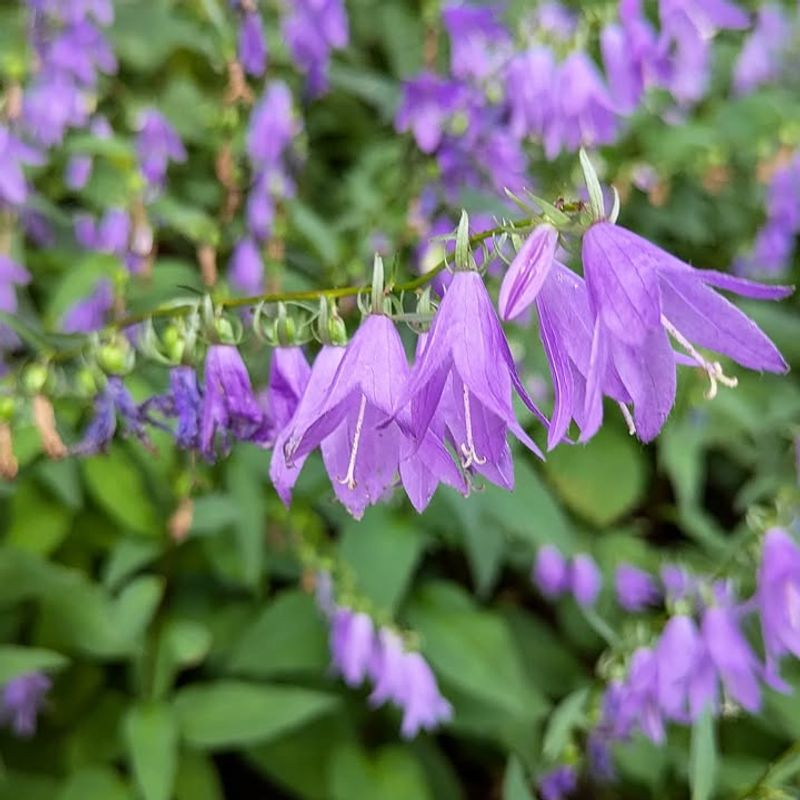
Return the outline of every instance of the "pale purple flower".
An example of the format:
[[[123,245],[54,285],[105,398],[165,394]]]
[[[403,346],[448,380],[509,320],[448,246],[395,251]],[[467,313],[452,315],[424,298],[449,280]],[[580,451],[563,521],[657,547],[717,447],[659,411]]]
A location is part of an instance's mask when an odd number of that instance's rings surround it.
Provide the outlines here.
[[[46,147],[51,147],[62,142],[67,130],[72,127],[82,127],[89,117],[89,105],[83,91],[75,83],[71,78],[57,74],[46,79],[42,77],[27,90],[23,98],[22,121],[25,129],[37,144]]]
[[[75,191],[79,190],[85,187],[91,175],[93,164],[91,156],[80,155],[80,156],[71,156],[67,163],[64,180],[67,187]]]
[[[85,298],[74,303],[67,311],[62,320],[61,328],[66,333],[87,333],[101,329],[108,321],[109,314],[113,307],[114,301],[112,286],[110,281],[102,278],[96,285],[93,291]]]
[[[263,75],[266,68],[267,54],[266,42],[264,36],[262,19],[258,12],[245,12],[240,22],[238,38],[238,57],[246,73],[256,77]]]
[[[52,686],[50,678],[39,672],[31,672],[13,679],[4,685],[0,705],[0,724],[8,725],[17,737],[28,738],[35,734],[37,725],[37,718],[46,701],[46,697]]]
[[[23,167],[29,165],[40,165],[44,162],[41,153],[25,144],[13,134],[9,130],[6,126],[0,124],[0,201],[11,206],[19,206],[25,203],[27,199],[29,189]]]
[[[434,318],[426,347],[416,363],[400,404],[411,403],[411,431],[421,439],[438,409],[442,412],[463,468],[483,475],[490,481],[509,488],[513,487],[513,466],[507,441],[507,432],[512,433],[535,454],[540,455],[538,448],[518,423],[511,401],[514,390],[543,424],[547,421],[530,398],[522,385],[501,326],[480,275],[472,271],[456,271]]]
[[[403,98],[395,119],[396,129],[401,132],[411,131],[420,150],[427,154],[433,153],[440,145],[448,123],[464,101],[464,87],[458,83],[432,74],[423,72],[413,79],[403,82]]]
[[[490,5],[474,5],[455,0],[446,4],[442,11],[442,19],[449,36],[451,44],[451,70],[453,75],[459,78],[471,78],[482,79],[492,74],[497,69],[510,45],[509,33],[499,21],[497,9]]]
[[[377,642],[375,629],[372,620],[367,614],[340,607],[335,611],[331,625],[330,640],[330,648],[334,667],[349,687],[357,687],[363,683],[373,662]]]
[[[258,431],[263,421],[263,414],[254,396],[248,372],[236,347],[232,345],[217,344],[209,347],[205,363],[205,369],[200,442],[203,454],[209,460],[214,460],[216,451],[215,439],[219,435],[223,452],[230,448],[230,439],[247,440]]]
[[[598,69],[587,55],[580,51],[574,51],[558,66],[553,94],[553,103],[544,127],[544,146],[547,159],[553,159],[562,151],[577,151],[581,145],[596,146],[614,141],[618,126],[614,103]]]
[[[800,659],[800,548],[784,529],[772,528],[764,536],[761,561],[758,573],[758,604],[765,651],[767,672],[774,685],[780,685],[778,662],[783,655],[789,653]]]
[[[268,385],[264,393],[265,424],[268,431],[264,444],[271,447],[292,419],[309,382],[311,370],[301,347],[296,346],[274,348],[272,355]]]
[[[621,607],[630,612],[636,612],[659,602],[661,594],[655,581],[649,573],[627,564],[622,564],[615,571],[615,587],[618,601]]]
[[[318,410],[324,402],[330,386],[345,353],[345,347],[324,345],[315,359],[305,388],[290,421],[278,434],[275,442],[270,465],[270,477],[277,492],[283,503],[288,506],[291,501],[292,490],[307,456],[295,456],[288,462],[285,453],[292,431],[307,429],[319,415]]]
[[[246,237],[238,242],[231,257],[228,274],[232,287],[248,295],[254,295],[263,291],[264,267],[258,247],[252,237]]]
[[[660,577],[667,596],[674,601],[680,600],[686,598],[694,592],[696,588],[696,580],[683,568],[677,565],[669,564],[661,568]]]
[[[532,578],[541,592],[549,598],[556,598],[568,590],[570,586],[570,569],[567,561],[559,550],[551,545],[545,545],[538,550],[532,574]]]
[[[577,772],[573,766],[561,765],[549,771],[540,777],[538,781],[538,791],[541,796],[542,800],[565,800],[571,796],[577,788]]]
[[[762,85],[775,79],[780,75],[786,48],[791,36],[791,24],[782,8],[776,4],[769,4],[759,9],[756,26],[747,39],[734,66],[733,83],[735,91],[739,94],[747,94]]]
[[[452,708],[449,702],[441,695],[434,675],[428,664],[419,652],[410,652],[405,654],[403,667],[405,684],[401,698],[401,705],[404,711],[401,726],[401,736],[406,739],[414,738],[420,730],[432,730],[452,717]]]
[[[275,166],[280,164],[286,150],[299,129],[299,123],[294,114],[292,96],[288,86],[282,81],[275,80],[268,83],[262,96],[252,113],[247,132],[246,147],[249,158],[257,166]]]
[[[615,727],[621,738],[625,738],[637,728],[654,743],[659,744],[663,742],[665,737],[664,720],[658,697],[658,680],[659,670],[657,657],[652,649],[641,647],[634,652],[626,680],[615,699]]]
[[[290,0],[287,13],[282,20],[282,33],[297,66],[306,74],[309,93],[313,96],[319,95],[327,89],[328,81],[328,72],[331,50],[345,47],[349,39],[349,26],[343,0]]]
[[[167,119],[156,109],[148,109],[141,113],[136,146],[140,169],[146,180],[151,187],[159,189],[163,186],[170,161],[183,162],[187,159],[186,151],[176,131]]]
[[[57,74],[70,78],[82,86],[92,88],[97,83],[98,72],[109,74],[116,72],[117,64],[111,47],[99,28],[90,22],[83,20],[72,24],[63,29],[59,34],[50,40],[41,56],[44,66],[45,80],[49,74]]]
[[[513,56],[509,61],[505,71],[505,92],[510,111],[509,127],[512,133],[519,138],[529,135],[542,137],[556,103],[553,87],[556,77],[556,63],[552,51],[547,47],[535,45],[527,50]]]
[[[777,349],[752,320],[715,292],[716,288],[759,299],[779,299],[791,293],[791,288],[759,284],[712,270],[697,270],[626,229],[607,222],[598,222],[588,229],[583,240],[582,258],[593,324],[591,356],[586,380],[583,439],[591,437],[602,421],[602,396],[612,367],[634,404],[633,419],[638,437],[649,442],[659,433],[674,403],[676,379],[676,357],[669,342],[670,335],[696,365],[706,371],[714,391],[718,381],[729,382],[719,365],[703,358],[695,347],[702,347],[722,353],[748,369],[785,373],[787,366]]]
[[[686,615],[681,614],[671,617],[665,626],[655,650],[658,667],[657,676],[657,689],[658,701],[664,715],[669,719],[683,723],[687,723],[697,718],[713,702],[716,680],[713,668],[708,660],[704,658],[704,647],[694,621]]]
[[[80,442],[70,449],[74,455],[92,455],[105,451],[113,438],[117,429],[118,421],[122,423],[122,430],[126,436],[132,434],[148,447],[150,443],[145,426],[150,422],[145,411],[137,405],[119,377],[110,377],[102,391],[95,398],[93,417]]]
[[[601,589],[602,579],[600,572],[595,562],[589,555],[579,554],[571,561],[569,578],[570,588],[577,602],[582,606],[587,607],[594,604]]]
[[[526,239],[511,264],[502,282],[499,295],[498,308],[502,320],[516,319],[521,316],[535,300],[552,267],[558,242],[558,231],[551,225],[545,223],[536,227]]]

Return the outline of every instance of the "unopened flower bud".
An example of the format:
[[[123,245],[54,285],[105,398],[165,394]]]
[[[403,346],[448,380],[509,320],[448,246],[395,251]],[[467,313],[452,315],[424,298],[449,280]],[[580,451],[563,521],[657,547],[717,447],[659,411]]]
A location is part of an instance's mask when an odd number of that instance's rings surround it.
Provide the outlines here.
[[[39,364],[27,366],[22,375],[22,384],[24,389],[27,394],[37,394],[43,389],[47,381],[48,375],[48,371],[46,366]]]
[[[216,333],[221,343],[226,344],[236,344],[236,339],[233,327],[230,321],[224,318],[220,318],[216,320],[214,325]]]
[[[169,325],[162,335],[162,343],[168,358],[172,363],[178,363],[182,360],[185,349],[185,340],[180,330],[174,325]]]
[[[32,405],[33,411],[33,420],[41,438],[43,449],[48,457],[54,459],[60,459],[65,457],[68,451],[59,434],[57,428],[53,406],[49,399],[41,394],[36,394],[33,399]]]
[[[285,305],[279,302],[278,309],[278,315],[275,321],[274,330],[274,335],[277,342],[283,347],[292,345],[296,343],[296,324],[293,318],[287,315]]]
[[[14,398],[9,396],[0,396],[0,422],[10,422],[13,417],[15,411],[16,405]]]
[[[133,368],[134,355],[132,350],[126,339],[121,337],[112,342],[101,345],[97,351],[97,359],[98,363],[105,373],[112,375],[125,375]]]
[[[18,470],[18,463],[13,451],[13,443],[11,427],[8,423],[2,422],[0,425],[0,476],[8,480],[12,480],[16,477]]]
[[[335,315],[330,318],[328,324],[328,328],[331,344],[339,346],[343,346],[347,344],[348,338],[345,324],[341,317]]]
[[[87,367],[83,367],[76,375],[76,382],[79,393],[85,397],[92,397],[96,395],[99,388],[93,370]]]

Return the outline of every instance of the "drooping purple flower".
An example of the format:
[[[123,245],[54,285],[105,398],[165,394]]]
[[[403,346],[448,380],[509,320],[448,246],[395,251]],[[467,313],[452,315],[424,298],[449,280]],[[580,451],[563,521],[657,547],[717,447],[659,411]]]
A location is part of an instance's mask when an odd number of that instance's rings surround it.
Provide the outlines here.
[[[778,4],[769,4],[759,9],[756,26],[747,39],[734,66],[733,83],[735,91],[739,94],[746,94],[778,77],[782,68],[786,47],[790,38],[791,25],[783,9]]]
[[[309,382],[311,371],[302,348],[297,346],[275,348],[272,355],[268,385],[264,394],[264,405],[266,436],[263,444],[271,447],[292,419]]]
[[[42,77],[26,91],[23,102],[22,121],[25,129],[38,146],[51,147],[62,142],[66,133],[69,128],[83,126],[88,119],[90,107],[84,94],[71,78],[56,74],[46,80]]]
[[[46,697],[52,686],[50,678],[39,672],[31,672],[10,680],[3,688],[0,704],[0,724],[8,725],[18,737],[27,738],[33,736],[36,731],[38,716],[45,703]]]
[[[22,167],[28,165],[39,165],[44,162],[41,153],[25,144],[9,131],[5,125],[0,125],[0,201],[12,206],[19,206],[25,203],[28,195],[28,184]]]
[[[463,469],[478,472],[493,482],[508,488],[513,487],[513,466],[506,437],[509,431],[538,456],[541,452],[518,423],[511,402],[513,389],[543,424],[547,421],[530,399],[521,383],[505,337],[487,291],[479,273],[457,270],[434,318],[426,347],[417,362],[403,394],[401,406],[411,403],[411,431],[421,440],[440,405]]]
[[[232,286],[243,293],[250,295],[259,294],[263,289],[264,267],[257,245],[251,237],[244,237],[235,247],[229,266],[229,276]]]
[[[577,151],[581,145],[595,146],[611,142],[616,137],[618,124],[613,102],[597,68],[588,56],[580,51],[575,51],[558,66],[551,109],[545,124],[543,139],[546,157],[553,160],[561,151]]]
[[[98,330],[107,323],[109,314],[113,307],[114,301],[112,286],[110,281],[102,278],[96,285],[92,293],[85,298],[74,303],[67,311],[62,320],[61,328],[66,333],[87,333]]]
[[[745,709],[753,714],[761,707],[761,693],[758,679],[763,671],[747,641],[739,628],[733,608],[718,606],[708,608],[704,613],[701,626],[701,634],[708,656],[716,671],[728,695]]]
[[[282,20],[282,33],[297,66],[306,74],[308,90],[312,96],[317,96],[327,90],[328,80],[328,72],[331,50],[345,47],[349,39],[349,28],[347,16],[342,0],[290,0],[288,12]]]
[[[176,131],[167,119],[156,109],[148,109],[141,113],[136,146],[140,169],[151,188],[159,189],[163,187],[169,162],[184,162],[187,157],[186,151]]]
[[[290,505],[292,490],[307,456],[296,456],[290,461],[286,460],[285,451],[291,431],[307,429],[318,416],[318,408],[322,405],[345,352],[345,347],[324,345],[318,354],[311,369],[306,386],[290,421],[277,435],[270,464],[270,477],[279,496],[285,505]]]
[[[593,605],[596,600],[602,585],[602,578],[599,570],[593,559],[585,554],[579,554],[572,561],[569,574],[570,588],[577,602],[581,605],[587,607]]]
[[[556,63],[552,51],[546,47],[536,45],[516,55],[509,60],[505,73],[505,93],[510,109],[509,127],[512,133],[519,138],[529,135],[542,137],[555,105],[553,86],[556,76]]]
[[[263,75],[266,68],[267,50],[263,29],[263,24],[260,14],[255,11],[248,11],[243,14],[240,24],[238,38],[238,58],[246,73],[256,77]]]
[[[371,619],[367,614],[340,607],[335,612],[331,623],[330,644],[333,665],[348,686],[357,687],[363,683],[372,665],[377,644],[375,628]]]
[[[658,434],[674,404],[676,357],[669,342],[670,335],[697,365],[708,374],[713,393],[718,381],[733,383],[725,377],[719,364],[707,361],[696,349],[697,345],[723,354],[745,367],[780,373],[788,369],[778,350],[754,322],[713,290],[717,288],[759,299],[779,299],[791,293],[791,288],[759,284],[711,270],[697,270],[626,229],[605,221],[590,226],[583,239],[582,257],[593,325],[591,354],[585,392],[585,423],[581,439],[590,438],[602,421],[602,395],[610,368],[615,372],[633,403],[635,431],[641,440],[650,441]]]
[[[538,550],[532,576],[534,581],[542,593],[549,598],[556,598],[568,590],[570,586],[570,573],[567,561],[559,550],[551,545],[545,545]]]
[[[203,454],[209,460],[214,460],[216,451],[215,440],[219,434],[223,452],[229,448],[231,439],[248,440],[260,427],[263,421],[263,414],[256,401],[246,367],[236,347],[231,345],[216,344],[209,347],[205,363],[205,369],[200,442]]]
[[[665,737],[664,720],[658,697],[658,661],[653,649],[641,647],[634,652],[626,680],[616,696],[614,713],[617,732],[621,734],[620,738],[625,738],[633,731],[638,728],[652,741],[657,744],[662,743]]]
[[[429,73],[423,72],[413,79],[403,82],[403,98],[396,115],[395,122],[396,129],[400,132],[411,131],[420,150],[427,154],[433,153],[440,145],[448,122],[463,102],[465,88],[459,83]]]
[[[772,528],[764,536],[761,560],[758,573],[758,590],[757,594],[762,634],[766,656],[766,670],[773,685],[780,685],[778,670],[779,659],[788,652],[800,658],[800,548],[784,529]]]
[[[623,609],[632,612],[637,612],[659,601],[661,594],[655,581],[649,573],[627,564],[622,564],[615,571],[615,586],[618,602]]]
[[[283,81],[273,80],[267,85],[264,93],[252,113],[247,133],[246,145],[249,158],[257,166],[276,166],[280,163],[284,153],[298,131],[298,123],[293,110],[292,95],[287,85]]]
[[[502,320],[516,319],[523,314],[535,300],[552,267],[558,242],[558,232],[552,225],[543,224],[536,227],[525,241],[512,262],[502,282],[499,295],[498,308]]]
[[[695,579],[683,568],[674,564],[668,564],[661,568],[660,576],[667,597],[674,601],[680,600],[688,596],[695,591],[696,585]]]
[[[542,800],[565,800],[570,797],[577,788],[577,773],[574,767],[567,765],[561,765],[549,771],[540,777],[538,781],[538,790]]]
[[[489,5],[473,5],[453,0],[442,9],[442,19],[449,36],[451,44],[451,70],[453,75],[459,78],[470,78],[483,79],[495,72],[509,48],[510,38],[507,29],[499,22],[497,9]]]
[[[145,427],[150,421],[145,411],[137,405],[119,377],[110,377],[102,391],[95,398],[93,417],[86,430],[81,441],[71,448],[71,453],[84,456],[96,454],[105,450],[112,440],[117,429],[119,419],[124,435],[133,435],[147,446],[151,444]]]
[[[672,617],[666,624],[655,649],[657,666],[657,698],[662,711],[668,719],[684,723],[694,720],[713,702],[716,677],[711,663],[704,656],[704,650],[700,635],[694,622],[690,617],[680,614]]]
[[[602,727],[598,727],[598,729],[589,734],[586,745],[587,757],[591,774],[596,780],[607,783],[613,781],[616,777],[609,737],[602,729]]]
[[[170,369],[170,389],[168,397],[168,414],[176,419],[175,440],[180,448],[186,450],[200,450],[200,442],[202,399],[198,385],[196,372],[193,367],[186,365],[180,365]]]

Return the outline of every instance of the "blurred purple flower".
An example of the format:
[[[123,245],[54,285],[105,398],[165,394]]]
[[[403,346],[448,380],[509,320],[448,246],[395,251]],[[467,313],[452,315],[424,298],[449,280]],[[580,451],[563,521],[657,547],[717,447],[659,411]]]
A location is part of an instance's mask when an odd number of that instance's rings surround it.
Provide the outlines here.
[[[363,612],[354,612],[349,609],[341,607],[335,611],[331,625],[330,644],[333,666],[349,687],[358,687],[364,682],[373,663],[377,642],[375,629],[371,618]]]
[[[111,282],[106,279],[101,279],[96,285],[92,293],[85,298],[74,303],[63,316],[61,327],[65,333],[87,333],[98,330],[107,323],[109,312],[113,309],[114,300]]]
[[[50,678],[39,672],[31,672],[10,680],[3,688],[0,706],[0,724],[8,725],[17,737],[28,738],[35,734],[37,725],[37,718],[46,701],[46,697],[52,686]]]
[[[0,124],[0,201],[12,206],[20,206],[27,201],[29,187],[23,169],[27,165],[40,165],[44,162],[41,153],[25,144],[9,131],[6,126]]]
[[[256,77],[261,77],[265,73],[267,58],[267,49],[263,29],[263,24],[260,14],[255,11],[245,12],[240,22],[238,41],[238,57],[246,73]]]
[[[253,239],[248,236],[238,242],[231,257],[228,274],[232,287],[248,295],[254,295],[263,291],[264,267],[258,247]]]
[[[538,550],[532,576],[533,580],[541,592],[548,598],[556,598],[568,590],[570,586],[570,573],[567,561],[560,551],[553,545],[545,545]]]
[[[579,554],[572,561],[570,568],[570,588],[577,602],[582,606],[587,607],[594,604],[602,586],[602,578],[599,570],[593,559],[585,554]]]
[[[782,8],[776,4],[768,4],[759,9],[756,26],[747,39],[734,66],[733,83],[736,92],[741,95],[749,93],[760,86],[776,79],[780,74],[787,45],[791,35],[791,24]]]
[[[298,346],[276,347],[272,353],[268,385],[263,396],[266,427],[268,431],[264,444],[272,446],[291,420],[309,383],[311,371],[302,348]]]
[[[163,188],[169,161],[184,162],[187,157],[186,151],[176,131],[163,115],[155,109],[147,109],[141,113],[136,146],[141,171],[150,186],[157,189]]]
[[[538,790],[542,800],[565,800],[573,794],[577,788],[577,773],[574,767],[567,765],[562,765],[551,770],[540,777],[538,781]]]
[[[427,154],[433,153],[440,145],[447,123],[464,101],[464,88],[456,82],[428,73],[423,72],[413,79],[405,81],[403,85],[403,98],[395,119],[396,129],[401,132],[411,131],[420,150]]]
[[[453,75],[459,78],[470,78],[483,79],[495,72],[505,57],[510,44],[510,37],[508,31],[498,20],[498,9],[490,5],[473,5],[453,0],[446,4],[442,11],[442,19],[449,36],[451,44],[451,70]]]
[[[520,138],[530,135],[542,137],[556,103],[553,87],[556,77],[556,64],[552,51],[546,47],[536,45],[514,56],[509,60],[505,74],[505,93],[510,109],[509,127],[512,133]]]
[[[649,573],[627,564],[622,564],[615,571],[615,585],[618,602],[622,608],[630,612],[638,612],[649,606],[659,602],[661,594],[655,581]]]

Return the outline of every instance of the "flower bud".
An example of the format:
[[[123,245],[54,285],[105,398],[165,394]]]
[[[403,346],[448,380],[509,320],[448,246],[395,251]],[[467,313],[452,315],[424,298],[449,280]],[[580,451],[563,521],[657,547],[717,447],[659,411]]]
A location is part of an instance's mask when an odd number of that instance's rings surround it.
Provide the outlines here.
[[[0,396],[0,422],[10,422],[13,417],[16,407],[16,403],[14,398],[10,396]]]
[[[549,224],[542,224],[535,228],[519,249],[504,278],[500,289],[498,307],[502,319],[506,320],[518,318],[534,302],[548,275],[553,264],[558,240],[558,231]]]
[[[97,382],[95,375],[92,369],[88,367],[84,367],[76,374],[76,381],[79,394],[85,397],[92,397],[97,394],[99,388]]]
[[[105,373],[112,375],[124,375],[131,371],[134,361],[134,353],[126,339],[119,337],[113,341],[100,345],[97,351],[97,362]]]
[[[34,364],[25,368],[22,377],[22,383],[24,391],[30,395],[34,395],[42,391],[48,379],[48,371],[46,366],[39,364]]]
[[[215,319],[214,327],[216,334],[222,344],[236,344],[236,339],[233,327],[230,321],[224,318]]]
[[[348,338],[346,327],[344,322],[341,317],[335,315],[330,318],[328,325],[328,328],[331,344],[339,346],[343,346],[347,344]]]
[[[579,153],[579,157],[589,196],[593,219],[597,221],[605,218],[605,211],[603,195],[599,180],[596,172],[585,150],[582,147]]]
[[[461,271],[477,270],[477,266],[471,251],[469,236],[469,218],[467,212],[463,210],[462,211],[456,236],[455,255],[455,269]]]
[[[184,353],[186,347],[186,343],[182,333],[176,325],[170,324],[165,330],[161,338],[164,349],[169,360],[173,363],[181,363]]]

